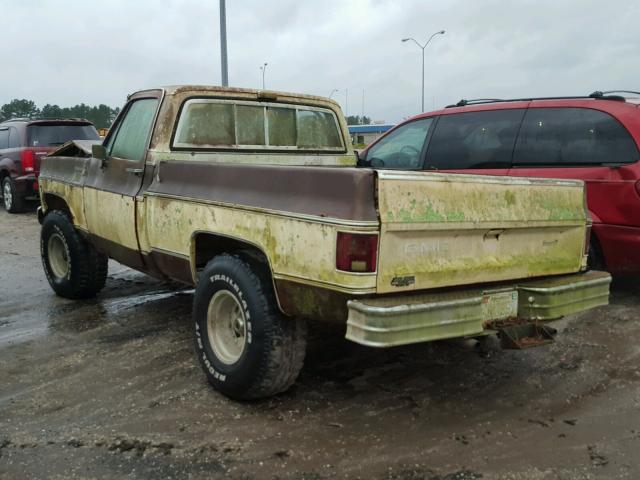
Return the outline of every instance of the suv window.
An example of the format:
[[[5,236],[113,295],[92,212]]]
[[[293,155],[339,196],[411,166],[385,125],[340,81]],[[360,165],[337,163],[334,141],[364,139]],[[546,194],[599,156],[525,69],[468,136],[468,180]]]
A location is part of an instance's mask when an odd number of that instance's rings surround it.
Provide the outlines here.
[[[9,148],[18,148],[22,146],[20,137],[18,129],[14,127],[10,127],[9,130]]]
[[[110,150],[110,156],[138,161],[142,160],[145,152],[158,103],[158,99],[154,98],[135,100],[129,107],[115,133],[115,137],[109,140],[108,150]]]
[[[27,127],[28,146],[34,146],[39,147],[61,145],[71,140],[100,139],[93,125],[87,124],[32,124]]]
[[[9,129],[6,127],[2,128],[0,128],[0,150],[8,148],[8,145]]]
[[[282,149],[343,151],[344,147],[335,113],[327,109],[279,104],[269,104],[211,99],[192,99],[185,102],[179,118],[173,143],[173,148],[198,149],[227,148],[248,149]]]
[[[440,116],[429,145],[425,167],[427,169],[468,169],[509,168],[517,133],[525,111],[524,109],[508,109],[502,110],[470,112]]]
[[[586,108],[530,108],[527,112],[518,139],[514,155],[514,166],[574,166],[610,163],[633,163],[639,159],[637,146],[627,131],[615,118],[604,112]]]
[[[367,153],[366,160],[367,164],[376,167],[380,167],[394,169],[419,169],[421,166],[421,153],[429,130],[433,122],[433,118],[423,118],[401,126],[390,133],[369,149]]]

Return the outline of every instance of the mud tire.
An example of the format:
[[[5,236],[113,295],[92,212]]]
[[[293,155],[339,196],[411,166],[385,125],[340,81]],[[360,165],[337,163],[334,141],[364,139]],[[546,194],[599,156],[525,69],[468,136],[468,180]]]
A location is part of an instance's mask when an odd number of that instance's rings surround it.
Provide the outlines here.
[[[56,210],[47,214],[42,224],[40,244],[42,261],[47,280],[56,294],[62,297],[72,299],[84,299],[94,297],[104,287],[108,269],[108,257],[100,253],[79,234],[66,212]],[[49,250],[50,240],[53,235],[63,246],[66,252],[67,270],[65,276],[57,276],[54,272]]]
[[[25,199],[16,192],[15,184],[8,175],[2,181],[0,187],[2,188],[3,202],[5,210],[9,213],[13,214],[23,212],[25,209]],[[10,199],[8,204],[7,201],[5,192],[10,191]]]
[[[268,397],[287,390],[295,381],[303,365],[306,343],[306,325],[302,320],[285,317],[278,309],[268,268],[256,262],[236,255],[222,254],[209,261],[201,275],[195,291],[193,314],[195,326],[195,345],[198,358],[210,384],[224,395],[237,400],[249,400]],[[209,309],[214,295],[222,290],[230,292],[238,302],[244,316],[246,328],[244,346],[235,363],[225,362],[213,350],[210,332]]]

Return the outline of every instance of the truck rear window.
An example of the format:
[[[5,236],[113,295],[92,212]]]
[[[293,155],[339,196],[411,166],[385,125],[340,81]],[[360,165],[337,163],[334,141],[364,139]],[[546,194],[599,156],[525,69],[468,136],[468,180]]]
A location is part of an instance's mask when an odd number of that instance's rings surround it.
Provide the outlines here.
[[[38,124],[34,124],[27,127],[28,137],[28,146],[41,146],[39,147],[61,145],[71,140],[96,140],[101,139],[93,125],[83,124],[62,124],[52,125],[46,124],[42,125]]]
[[[173,148],[194,149],[236,148],[241,149],[287,150],[340,151],[345,150],[335,114],[327,109],[278,104],[264,104],[208,99],[191,99],[185,103],[179,118],[173,144]]]

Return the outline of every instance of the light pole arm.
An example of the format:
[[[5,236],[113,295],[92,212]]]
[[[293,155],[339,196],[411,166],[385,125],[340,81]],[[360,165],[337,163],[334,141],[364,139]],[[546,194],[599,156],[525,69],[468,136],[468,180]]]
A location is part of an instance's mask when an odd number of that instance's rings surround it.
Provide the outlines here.
[[[406,41],[412,41],[420,48],[424,50],[424,49],[428,43],[423,46],[418,41],[411,37],[409,38],[407,38]]]
[[[434,37],[440,34],[441,34],[441,32],[437,32],[433,34],[432,34],[430,38],[428,40],[423,48],[426,48],[429,43],[431,42]]]

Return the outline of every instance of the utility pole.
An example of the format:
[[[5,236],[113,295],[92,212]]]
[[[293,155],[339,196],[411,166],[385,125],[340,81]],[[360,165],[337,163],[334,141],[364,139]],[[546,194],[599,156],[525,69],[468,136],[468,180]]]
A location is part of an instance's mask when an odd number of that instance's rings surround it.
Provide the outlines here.
[[[266,61],[260,68],[262,71],[262,88],[264,91],[265,87],[265,74],[267,65],[268,65]]]
[[[362,94],[362,109],[361,124],[365,125],[364,124],[364,120],[365,100],[365,91],[363,87]]]
[[[347,118],[349,116],[348,103],[348,89],[349,88],[345,89],[345,108]]]
[[[228,87],[228,69],[227,46],[226,18],[226,9],[225,0],[219,0],[220,10],[220,33],[221,55],[221,66],[222,86]]]

